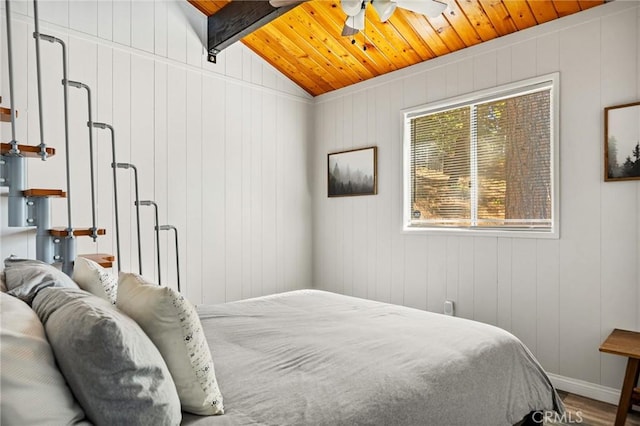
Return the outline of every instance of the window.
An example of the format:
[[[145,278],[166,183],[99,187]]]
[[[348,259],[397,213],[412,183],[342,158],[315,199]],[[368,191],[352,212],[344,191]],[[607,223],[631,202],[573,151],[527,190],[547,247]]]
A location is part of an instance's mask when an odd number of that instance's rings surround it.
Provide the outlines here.
[[[555,166],[557,157],[557,74],[554,74],[447,101],[415,108],[404,112],[405,122],[405,230],[435,229],[502,233],[557,236],[557,183]]]

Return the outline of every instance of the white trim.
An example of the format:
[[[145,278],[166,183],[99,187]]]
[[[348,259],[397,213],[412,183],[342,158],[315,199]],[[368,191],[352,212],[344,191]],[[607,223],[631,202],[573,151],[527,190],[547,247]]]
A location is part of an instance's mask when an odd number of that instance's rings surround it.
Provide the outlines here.
[[[300,96],[257,84],[249,82],[211,71],[201,66],[192,65],[152,53],[141,50],[69,28],[41,20],[40,25],[40,33],[52,32],[61,34],[78,39],[94,43],[119,51],[189,71],[195,71],[200,73],[204,76],[213,77],[223,81],[257,90],[283,98],[296,101],[302,102],[310,105],[315,103],[314,98],[306,92]],[[12,20],[26,23],[31,26],[33,25],[33,17],[17,12],[12,12]],[[2,8],[0,16],[5,17],[7,12]],[[284,74],[276,70],[282,76],[288,79]],[[205,50],[203,45],[203,58],[205,55]],[[264,65],[271,65],[264,61]]]
[[[616,405],[618,404],[620,396],[620,391],[616,389],[580,380],[558,375],[551,373],[547,373],[552,383],[557,389],[593,399],[604,402]]]
[[[560,84],[559,72],[534,77],[429,103],[406,108],[401,111],[403,119],[403,155],[404,161],[403,172],[404,188],[402,233],[423,234],[465,235],[496,237],[536,238],[545,238],[556,239],[560,238],[560,206],[559,169],[560,165],[559,156],[559,138]],[[489,228],[474,227],[470,229],[459,227],[428,227],[410,226],[411,219],[410,202],[412,198],[411,189],[410,165],[411,159],[411,133],[410,128],[412,119],[432,113],[468,106],[482,102],[487,102],[513,96],[520,96],[543,90],[550,90],[550,120],[551,132],[550,136],[551,192],[552,203],[551,222],[551,229],[547,231],[536,229],[530,229]],[[472,211],[471,220],[475,217]],[[472,174],[474,165],[472,161]]]
[[[534,77],[480,90],[467,93],[457,96],[443,99],[425,104],[408,107],[401,110],[404,116],[405,120],[433,113],[455,109],[474,103],[494,102],[499,100],[516,96],[521,96],[546,90],[559,86],[559,72],[555,72],[548,74]]]

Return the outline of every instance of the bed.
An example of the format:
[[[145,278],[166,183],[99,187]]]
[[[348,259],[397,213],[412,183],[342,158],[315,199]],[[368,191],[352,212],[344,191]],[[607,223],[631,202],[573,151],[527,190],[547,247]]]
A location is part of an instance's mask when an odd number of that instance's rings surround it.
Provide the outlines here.
[[[513,335],[496,327],[468,320],[317,290],[300,290],[223,304],[198,306],[196,310],[214,363],[217,382],[224,397],[224,415],[203,416],[182,412],[182,425],[515,425],[532,412],[553,410],[562,413],[564,408],[548,377],[528,349]],[[70,378],[65,376],[82,407],[84,403]],[[53,347],[59,365],[65,364]]]
[[[499,328],[468,320],[316,290],[301,290],[225,304],[197,307],[208,342],[215,356],[216,372],[225,399],[226,415],[219,417],[182,416],[184,424],[193,425],[243,424],[298,425],[376,424],[381,425],[500,425],[515,424],[533,410],[561,410],[561,403],[547,376],[527,348],[514,336]]]

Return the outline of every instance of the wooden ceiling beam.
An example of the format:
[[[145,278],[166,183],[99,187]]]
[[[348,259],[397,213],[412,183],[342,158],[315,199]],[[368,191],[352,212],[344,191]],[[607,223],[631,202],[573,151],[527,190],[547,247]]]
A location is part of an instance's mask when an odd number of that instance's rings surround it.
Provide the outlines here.
[[[233,1],[227,4],[215,13],[208,17],[208,52],[215,62],[215,57],[220,51],[251,33],[264,26],[299,4],[300,3],[294,3],[290,5],[281,7],[273,7],[269,1],[259,0],[244,0],[240,1]]]

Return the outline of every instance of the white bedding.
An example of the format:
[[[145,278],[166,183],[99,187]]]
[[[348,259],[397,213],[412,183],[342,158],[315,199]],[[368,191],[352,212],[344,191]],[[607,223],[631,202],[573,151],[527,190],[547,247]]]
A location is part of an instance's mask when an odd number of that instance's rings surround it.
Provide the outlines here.
[[[315,290],[302,290],[219,305],[201,306],[198,310],[214,359],[218,381],[225,399],[224,416],[200,417],[184,414],[183,424],[210,425],[241,424],[277,425],[481,425],[493,426],[515,424],[532,410],[563,410],[562,404],[545,373],[526,347],[514,336],[498,328],[472,321]]]

